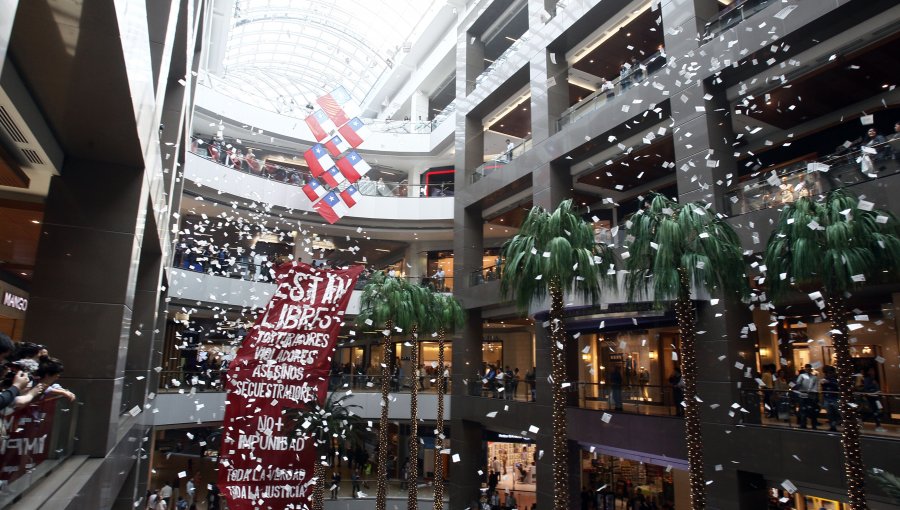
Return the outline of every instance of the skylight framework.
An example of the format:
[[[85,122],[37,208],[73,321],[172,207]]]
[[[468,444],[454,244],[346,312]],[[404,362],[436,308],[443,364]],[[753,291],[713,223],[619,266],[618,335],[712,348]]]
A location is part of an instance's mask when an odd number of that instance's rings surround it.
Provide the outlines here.
[[[214,81],[214,86],[229,95],[272,111],[305,115],[307,105],[315,104],[315,99],[342,84],[357,102],[362,102],[383,75],[395,65],[401,51],[417,37],[416,29],[426,24],[436,11],[434,0],[237,0],[224,62],[225,76]]]

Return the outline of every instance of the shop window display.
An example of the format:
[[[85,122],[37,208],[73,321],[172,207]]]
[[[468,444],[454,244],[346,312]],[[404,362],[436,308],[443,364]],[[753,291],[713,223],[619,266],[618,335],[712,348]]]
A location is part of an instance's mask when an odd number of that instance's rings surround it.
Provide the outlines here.
[[[674,508],[676,503],[676,482],[673,468],[592,452],[582,451],[582,485],[595,501],[596,509],[632,508],[635,503],[644,502],[648,505],[656,504],[656,508]]]

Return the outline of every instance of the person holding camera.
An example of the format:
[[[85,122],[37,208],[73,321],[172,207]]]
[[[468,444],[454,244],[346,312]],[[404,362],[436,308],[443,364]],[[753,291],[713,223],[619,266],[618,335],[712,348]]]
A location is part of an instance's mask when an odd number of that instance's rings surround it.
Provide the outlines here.
[[[5,388],[0,393],[0,410],[4,409],[14,403],[23,391],[27,388],[30,383],[30,379],[27,373],[19,368],[14,364],[9,364],[5,363],[6,358],[15,350],[15,345],[7,335],[0,333],[0,362],[3,362],[2,369],[2,377]]]

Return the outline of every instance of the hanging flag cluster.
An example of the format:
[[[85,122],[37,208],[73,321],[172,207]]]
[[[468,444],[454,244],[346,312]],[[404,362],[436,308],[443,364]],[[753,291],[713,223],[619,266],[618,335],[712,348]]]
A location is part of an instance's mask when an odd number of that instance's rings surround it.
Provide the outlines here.
[[[317,99],[318,108],[304,120],[318,142],[304,153],[304,157],[313,177],[302,189],[320,215],[332,225],[341,218],[356,204],[359,194],[354,184],[372,168],[353,150],[362,143],[367,135],[367,127],[358,117],[348,117],[347,109],[354,108],[349,93],[341,86],[330,93]]]

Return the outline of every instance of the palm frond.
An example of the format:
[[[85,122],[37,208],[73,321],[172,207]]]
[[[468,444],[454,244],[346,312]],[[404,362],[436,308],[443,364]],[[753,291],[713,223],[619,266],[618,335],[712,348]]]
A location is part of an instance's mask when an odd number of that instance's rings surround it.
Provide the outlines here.
[[[676,299],[684,290],[681,281],[681,271],[686,274],[691,285],[711,291],[722,290],[744,299],[750,294],[739,237],[732,228],[704,202],[681,204],[654,192],[646,207],[633,215],[626,223],[626,289],[630,300],[645,299],[652,288],[655,303]]]
[[[372,434],[367,429],[367,422],[352,411],[362,406],[345,403],[351,397],[350,393],[338,397],[334,391],[327,398],[324,405],[320,406],[317,402],[312,402],[307,408],[284,408],[283,414],[290,424],[289,435],[298,437],[302,437],[312,440],[320,453],[325,453],[330,447],[333,436],[352,442],[362,442]]]
[[[591,227],[573,210],[572,200],[565,200],[552,213],[536,206],[531,209],[518,233],[502,246],[501,255],[506,263],[500,279],[501,295],[506,299],[512,299],[520,310],[527,310],[533,301],[545,298],[551,281],[557,281],[564,292],[575,292],[592,301],[599,299],[602,284],[611,282],[613,275],[606,269],[615,263],[612,251],[606,247],[596,245]]]
[[[833,296],[859,287],[870,281],[884,283],[895,281],[900,272],[900,225],[891,213],[867,207],[861,209],[858,198],[845,189],[830,191],[821,202],[808,197],[803,197],[783,208],[775,229],[771,235],[764,259],[767,274],[766,281],[773,299],[780,299],[792,288],[820,287]]]

